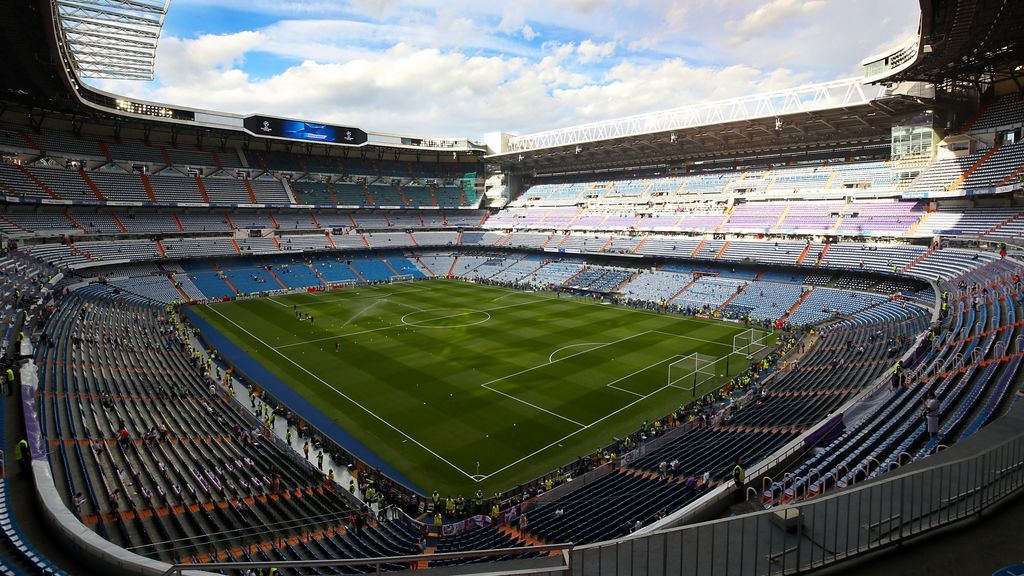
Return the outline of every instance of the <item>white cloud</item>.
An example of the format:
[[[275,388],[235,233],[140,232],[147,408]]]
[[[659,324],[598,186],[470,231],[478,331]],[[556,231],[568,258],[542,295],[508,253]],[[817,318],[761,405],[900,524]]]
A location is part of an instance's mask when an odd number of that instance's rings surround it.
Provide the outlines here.
[[[739,65],[722,69],[689,66],[679,58],[651,64],[617,64],[601,77],[589,76],[567,68],[583,44],[548,44],[546,56],[537,62],[506,56],[473,56],[454,51],[415,48],[404,44],[342,63],[302,62],[268,78],[258,79],[224,62],[240,62],[235,51],[214,49],[213,66],[193,59],[181,63],[162,56],[169,54],[197,56],[211,45],[232,44],[225,39],[218,42],[203,38],[183,41],[175,39],[161,48],[158,72],[165,86],[137,85],[128,95],[201,108],[248,113],[258,112],[327,121],[390,132],[432,135],[476,136],[498,129],[526,132],[743,94],[753,89],[766,89],[803,82],[805,76],[787,71],[767,72]]]
[[[771,0],[745,15],[740,21],[732,26],[739,33],[738,40],[744,41],[761,34],[773,27],[790,22],[796,18],[813,14],[825,6],[826,0]]]
[[[678,58],[647,66],[622,64],[611,69],[602,82],[576,88],[556,91],[555,98],[576,113],[575,121],[592,121],[683,106],[700,102],[724,99],[752,93],[768,91],[804,83],[809,80],[809,76],[782,69],[768,73],[748,66],[739,65],[718,69],[690,66]]]
[[[614,53],[616,46],[616,42],[614,41],[598,44],[589,39],[585,39],[576,50],[581,63],[590,63],[606,59]]]
[[[562,7],[568,8],[575,11],[583,13],[590,13],[609,4],[612,0],[554,0],[554,3]]]
[[[182,5],[227,6],[234,10],[259,12],[273,23],[255,30],[182,38],[169,33],[161,40],[156,83],[98,82],[101,88],[155,101],[239,113],[262,112],[359,126],[371,130],[422,135],[476,136],[493,130],[528,132],[848,76],[862,58],[917,25],[917,0],[860,0],[853,2],[814,0],[532,0],[484,3],[473,0],[278,0],[175,0],[171,10]],[[259,52],[276,58],[249,58]]]
[[[685,27],[688,11],[687,7],[678,0],[674,0],[665,12],[665,22],[669,28],[674,31],[679,31]]]

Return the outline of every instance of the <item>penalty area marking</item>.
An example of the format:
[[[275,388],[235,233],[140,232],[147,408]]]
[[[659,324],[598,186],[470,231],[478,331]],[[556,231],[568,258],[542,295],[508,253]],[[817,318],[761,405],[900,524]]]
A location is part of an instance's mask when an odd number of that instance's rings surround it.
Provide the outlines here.
[[[491,387],[490,385],[528,372],[554,364],[585,353],[651,333],[654,331],[649,330],[622,338],[612,342],[600,344],[592,348],[579,352],[574,353],[564,357],[528,368],[481,384],[482,387],[516,401],[581,427],[580,431],[589,427],[577,421],[502,391]]]
[[[669,386],[663,386],[648,394],[639,397],[632,402],[578,429],[555,441],[526,455],[511,463],[485,476],[484,480],[496,475],[555,446],[559,445],[566,440],[629,408],[667,389]]]
[[[611,382],[605,386],[636,396],[635,400],[588,424],[547,445],[536,450],[484,476],[484,480],[501,473],[555,446],[559,446],[566,440],[577,435],[649,398],[666,390],[680,387],[670,384],[664,385],[646,394],[642,394],[615,386],[619,382],[644,371],[670,361],[681,356],[676,355],[659,361],[639,370]],[[656,330],[650,330],[591,349],[570,355],[567,358],[646,334],[654,333],[712,343],[727,344],[716,341],[711,341],[693,337],[667,333]],[[525,402],[488,386],[489,382],[482,386],[521,402]],[[528,371],[541,367],[537,366],[523,371]],[[500,378],[492,382],[500,381],[505,378]],[[566,359],[562,357],[555,362]],[[537,407],[546,412],[543,408]]]
[[[586,346],[590,345],[599,346],[603,346],[608,343],[600,343],[594,342],[592,343],[579,343],[567,345],[559,348],[552,352],[549,356],[548,362],[549,364],[554,362],[554,356],[560,351],[575,347]]]

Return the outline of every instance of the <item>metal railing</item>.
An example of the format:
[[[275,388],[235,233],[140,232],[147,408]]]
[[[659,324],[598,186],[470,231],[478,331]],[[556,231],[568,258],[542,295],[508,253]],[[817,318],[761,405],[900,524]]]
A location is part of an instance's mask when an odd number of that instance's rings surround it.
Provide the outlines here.
[[[498,557],[545,552],[547,557],[478,566],[477,573],[567,574],[573,576],[616,576],[620,574],[645,574],[651,576],[779,576],[808,573],[883,548],[978,515],[1024,488],[1024,432],[995,446],[966,457],[907,472],[896,472],[839,492],[764,511],[574,548],[571,544],[377,558],[276,562],[176,564],[163,574],[167,576],[197,571],[241,570],[276,567],[280,569],[354,566],[371,567],[377,574],[396,565],[424,566],[426,562]]]
[[[806,573],[873,551],[980,514],[1024,486],[1024,433],[993,447],[967,457],[908,472],[896,473],[846,490],[770,510],[682,527],[633,538],[579,547],[572,551],[572,575],[648,574],[654,576],[770,576]]]
[[[511,555],[526,554],[546,554],[547,558],[558,557],[560,561],[554,563],[541,558],[533,562],[525,562],[517,572],[536,574],[556,573],[567,574],[572,571],[572,543],[551,545],[484,550],[469,552],[454,552],[385,557],[346,559],[334,559],[276,562],[214,562],[198,564],[173,564],[162,576],[178,576],[199,571],[206,573],[224,571],[243,572],[248,569],[263,570],[274,568],[281,570],[308,568],[337,568],[349,566],[372,567],[374,575],[395,571],[384,567],[388,565],[417,565],[430,562],[449,560],[462,560],[480,558],[494,558]],[[511,573],[503,568],[502,573]]]

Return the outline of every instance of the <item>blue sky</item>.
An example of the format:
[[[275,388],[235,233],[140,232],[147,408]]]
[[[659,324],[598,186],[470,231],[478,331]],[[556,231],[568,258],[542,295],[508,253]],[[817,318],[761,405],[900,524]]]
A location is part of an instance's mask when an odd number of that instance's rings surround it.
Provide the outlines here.
[[[158,51],[156,80],[150,83],[93,81],[99,88],[160,102],[241,113],[266,113],[358,126],[364,129],[414,135],[480,137],[484,132],[506,131],[520,134],[856,75],[860,59],[900,43],[916,31],[919,15],[918,0],[520,0],[516,1],[420,0],[172,0]]]

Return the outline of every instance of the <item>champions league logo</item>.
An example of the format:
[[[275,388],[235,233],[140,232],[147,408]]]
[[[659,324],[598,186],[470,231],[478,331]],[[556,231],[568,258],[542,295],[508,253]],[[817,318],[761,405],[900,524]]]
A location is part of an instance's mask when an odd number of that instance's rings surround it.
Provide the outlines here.
[[[367,142],[367,136],[365,132],[357,128],[336,126],[305,121],[280,119],[271,117],[255,115],[247,117],[243,120],[243,126],[249,133],[260,136],[306,141],[342,144],[352,146],[357,146]]]

